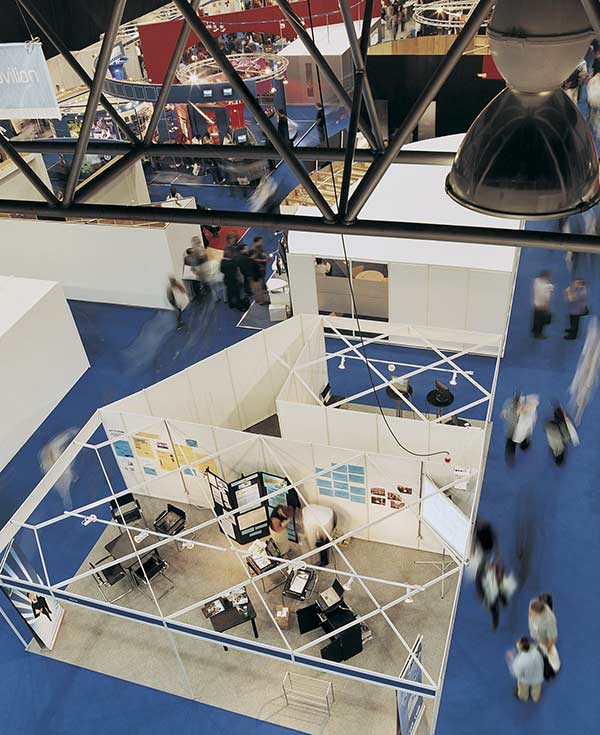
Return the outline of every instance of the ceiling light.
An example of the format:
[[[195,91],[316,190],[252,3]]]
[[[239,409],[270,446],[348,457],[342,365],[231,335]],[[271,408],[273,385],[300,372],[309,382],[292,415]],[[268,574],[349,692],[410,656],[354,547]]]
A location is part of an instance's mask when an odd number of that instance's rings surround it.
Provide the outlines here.
[[[579,110],[559,87],[578,65],[594,35],[580,0],[567,0],[557,3],[546,0],[498,0],[488,30],[488,37],[496,66],[507,82],[507,88],[493,99],[474,121],[462,142],[446,182],[446,192],[461,205],[491,215],[524,219],[547,219],[561,217],[586,210],[600,200],[598,159],[592,137]]]

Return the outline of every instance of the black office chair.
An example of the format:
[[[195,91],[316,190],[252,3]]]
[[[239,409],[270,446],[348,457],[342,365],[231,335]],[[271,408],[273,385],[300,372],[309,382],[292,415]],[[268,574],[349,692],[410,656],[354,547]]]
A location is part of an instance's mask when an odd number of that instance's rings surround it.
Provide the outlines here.
[[[140,563],[133,570],[134,579],[138,585],[142,584],[149,588],[153,579],[157,578],[159,575],[165,578],[171,586],[160,595],[156,595],[156,599],[160,599],[167,594],[170,590],[174,588],[174,582],[165,574],[165,570],[168,568],[168,564],[165,560],[161,558],[157,552],[153,552]]]
[[[89,562],[91,569],[95,570],[92,576],[97,585],[102,596],[108,603],[114,603],[126,595],[133,591],[134,587],[131,583],[131,578],[120,564],[116,563],[109,567],[96,571],[96,568],[100,566],[105,562],[113,557],[109,555],[99,560],[95,563]],[[128,580],[128,588],[115,597],[109,598],[104,589],[111,588],[123,580]]]
[[[436,409],[436,416],[440,418],[443,414],[443,410],[451,406],[454,401],[454,396],[447,386],[437,379],[435,382],[435,389],[431,391],[427,394],[426,399],[429,405]]]
[[[146,524],[139,501],[130,492],[115,499],[110,501],[110,507],[113,520],[120,524],[128,525],[137,521],[141,520]]]
[[[185,529],[187,516],[183,510],[167,502],[167,509],[160,514],[154,521],[154,529],[158,532],[166,535],[175,536],[181,533]],[[176,545],[177,551],[182,551],[185,547],[186,541],[177,541]],[[186,536],[186,540],[195,538],[195,533],[191,533]]]

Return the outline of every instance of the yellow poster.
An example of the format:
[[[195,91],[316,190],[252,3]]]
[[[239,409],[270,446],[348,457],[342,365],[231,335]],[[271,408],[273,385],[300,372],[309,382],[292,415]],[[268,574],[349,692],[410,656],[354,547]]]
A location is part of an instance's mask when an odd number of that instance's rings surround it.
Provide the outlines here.
[[[140,433],[133,436],[134,451],[137,456],[143,458],[153,458],[155,457],[150,438],[156,438],[151,435],[145,435]]]
[[[189,465],[194,463],[193,467],[197,472],[202,473],[207,469],[216,474],[217,474],[216,466],[213,460],[209,460],[205,463],[198,461],[210,455],[199,452],[198,449],[187,444],[176,444],[175,447],[177,459],[180,465]]]
[[[168,471],[176,469],[178,466],[174,454],[168,451],[162,450],[157,450],[157,456],[161,470]]]

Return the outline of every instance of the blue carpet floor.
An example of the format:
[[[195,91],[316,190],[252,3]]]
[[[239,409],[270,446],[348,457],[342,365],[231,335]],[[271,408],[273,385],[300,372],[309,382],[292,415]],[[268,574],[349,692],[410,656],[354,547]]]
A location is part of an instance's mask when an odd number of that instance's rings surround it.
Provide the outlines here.
[[[597,731],[600,711],[597,693],[597,655],[598,647],[596,558],[600,550],[600,497],[596,488],[600,463],[597,439],[600,405],[597,396],[588,407],[580,428],[581,447],[572,450],[563,467],[553,465],[542,427],[555,399],[566,402],[568,386],[574,371],[583,339],[576,342],[563,341],[562,335],[566,322],[563,288],[569,283],[563,254],[523,250],[522,255],[505,358],[502,363],[497,390],[494,415],[495,422],[480,505],[480,517],[490,520],[496,528],[506,564],[521,577],[522,587],[502,615],[498,632],[492,632],[490,615],[481,608],[471,583],[463,584],[449,660],[437,735],[480,735],[486,733],[543,733],[549,735],[571,732],[587,735]],[[546,590],[553,594],[559,629],[558,645],[563,667],[555,682],[545,685],[539,705],[519,703],[512,695],[514,682],[508,671],[504,656],[520,635],[527,635],[527,611],[529,600]],[[503,460],[504,438],[500,415],[502,405],[515,389],[540,395],[539,419],[529,451],[519,454],[514,468],[507,468]],[[530,338],[531,281],[543,267],[551,271],[555,277],[554,320],[547,331],[548,339],[540,341]],[[589,279],[591,310],[598,314],[599,302],[597,264],[588,258],[582,263],[579,275]]]

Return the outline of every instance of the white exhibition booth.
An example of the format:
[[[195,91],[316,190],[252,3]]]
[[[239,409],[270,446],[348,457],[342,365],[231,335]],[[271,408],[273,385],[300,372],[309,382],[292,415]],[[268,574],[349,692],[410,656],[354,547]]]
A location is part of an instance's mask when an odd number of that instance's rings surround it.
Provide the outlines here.
[[[320,98],[318,83],[318,71],[313,59],[308,52],[301,39],[296,38],[277,54],[288,59],[288,83],[285,90],[287,104],[315,104]],[[329,25],[322,25],[311,30],[314,42],[339,80],[349,92],[352,88],[354,70],[346,28],[343,23]],[[323,89],[323,98],[326,104],[339,104],[339,100],[322,74],[321,81]],[[379,19],[373,19],[371,29],[371,44],[377,44]],[[354,21],[355,33],[360,37],[363,21]]]
[[[376,331],[377,325],[369,319],[453,329],[506,334],[518,261],[518,248],[498,246],[346,235],[345,245],[353,276],[353,285],[362,323],[366,331]],[[513,222],[479,214],[459,206],[444,193],[444,182],[450,167],[435,165],[403,165],[391,166],[361,212],[364,219],[504,228],[511,229]],[[343,263],[344,255],[340,234],[289,232],[287,257],[292,303],[295,313],[353,315],[353,307]],[[455,135],[406,145],[407,149],[456,151],[463,135]],[[315,257],[333,266],[328,275],[315,270]],[[316,208],[300,207],[297,214],[316,215]]]
[[[37,534],[47,582],[0,571],[0,585],[8,589],[34,587],[69,605],[55,643],[60,652],[62,635],[67,639],[71,605],[152,625],[159,624],[178,638],[179,634],[272,658],[264,673],[304,667],[315,676],[338,674],[359,686],[375,685],[417,693],[422,701],[430,700],[428,719],[436,720],[458,595],[482,483],[490,426],[486,420],[464,425],[442,424],[440,416],[416,414],[413,418],[388,417],[391,429],[413,453],[439,452],[431,457],[413,456],[394,443],[379,414],[346,406],[325,406],[321,394],[327,383],[327,361],[358,351],[358,341],[341,333],[349,326],[346,319],[301,315],[255,334],[165,380],[98,410],[5,528],[0,531],[0,551],[21,533]],[[106,515],[109,501],[132,492],[146,510],[160,500],[204,515],[173,538],[146,528],[143,534],[162,555],[179,542],[184,553],[172,562],[173,577],[187,557],[189,573],[200,575],[216,550],[233,558],[210,590],[195,591],[184,575],[179,582],[186,592],[171,610],[156,602],[158,612],[149,617],[145,606],[105,605],[93,592],[89,562],[106,541],[104,533],[124,528]],[[247,570],[248,546],[231,540],[231,523],[244,527],[260,512],[256,499],[246,499],[240,507],[218,513],[208,469],[227,484],[259,472],[285,480],[261,499],[281,498],[282,488],[295,489],[305,514],[318,505],[333,509],[337,522],[334,536],[322,528],[325,544],[339,560],[328,567],[318,566],[315,547],[300,547],[299,554],[254,578]],[[357,623],[374,632],[379,644],[368,643],[354,661],[330,666],[313,647],[335,635],[334,631],[307,642],[296,630],[281,629],[273,615],[282,595],[264,586],[283,570],[287,574],[299,569],[317,570],[324,588],[336,578],[342,580]],[[263,611],[259,640],[206,630],[206,619],[189,617],[226,591],[243,586]],[[444,354],[437,345],[445,342],[445,330],[388,324],[375,341],[381,348],[392,333],[422,340],[424,360],[411,376],[447,362],[463,380],[476,381],[454,362],[463,354]],[[98,470],[83,481],[93,492],[76,498],[76,508],[47,514],[38,512],[63,472],[86,453]],[[497,365],[491,385],[482,387],[482,401],[492,406],[502,335],[466,333],[460,335],[462,345],[494,345]],[[346,544],[365,544],[361,560],[381,558],[380,544],[386,544],[385,559],[399,553],[398,562],[387,561],[375,571],[350,561]],[[261,434],[257,425],[277,415],[281,435]],[[416,678],[399,673],[402,662],[417,668]],[[410,647],[416,634],[422,636],[423,656]],[[369,586],[375,584],[387,591],[384,604]],[[326,352],[332,333],[339,341],[339,350]],[[199,693],[200,699],[223,707],[223,700]],[[403,602],[413,603],[417,618],[408,617]],[[360,704],[361,689],[353,689],[353,707]],[[60,559],[61,577],[55,578],[53,560]],[[444,596],[444,584],[452,586],[448,601],[442,604]],[[258,710],[239,706],[237,710],[255,716]],[[207,537],[207,531],[221,527],[223,533]],[[139,534],[140,527],[126,526],[127,532]],[[238,675],[230,667],[227,675],[233,682]],[[379,389],[391,383],[382,374]],[[96,572],[115,563],[103,561]]]
[[[60,281],[68,299],[158,308],[170,308],[166,295],[169,275],[181,275],[185,250],[190,247],[192,237],[200,232],[196,225],[169,223],[118,223],[100,220],[69,220],[65,222],[6,218],[0,220],[0,235],[3,245],[0,255],[0,274]],[[118,177],[115,182],[117,192],[130,191],[131,186],[136,187],[137,177],[134,170],[126,182]],[[195,199],[189,198],[179,201],[178,206],[195,208]],[[102,193],[102,202],[107,201],[107,194]]]
[[[59,284],[52,282],[0,276],[0,356],[0,417],[0,470],[7,464],[89,367],[89,363],[74,321]]]

